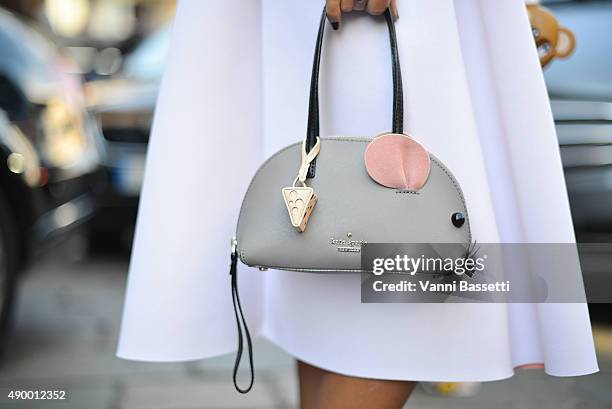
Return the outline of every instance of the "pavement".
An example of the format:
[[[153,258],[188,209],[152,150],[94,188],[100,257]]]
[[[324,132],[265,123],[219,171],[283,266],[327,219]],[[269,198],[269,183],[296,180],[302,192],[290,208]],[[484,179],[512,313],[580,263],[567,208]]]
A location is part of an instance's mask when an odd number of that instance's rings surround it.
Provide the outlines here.
[[[107,254],[82,258],[68,257],[59,250],[33,265],[22,277],[13,330],[0,365],[0,408],[149,409],[246,408],[297,408],[297,390],[294,362],[288,355],[270,343],[260,340],[256,342],[257,380],[253,391],[245,396],[234,391],[231,379],[232,355],[190,363],[143,363],[120,360],[114,356],[120,320],[128,262],[127,257]],[[482,384],[478,395],[467,398],[453,398],[428,395],[421,387],[417,389],[405,407],[412,409],[482,409],[486,408],[505,409],[612,409],[612,327],[596,326],[595,331],[598,354],[602,371],[596,375],[571,378],[555,378],[547,376],[538,370],[522,370],[509,380]],[[6,396],[12,390],[66,390],[67,400],[11,400]]]

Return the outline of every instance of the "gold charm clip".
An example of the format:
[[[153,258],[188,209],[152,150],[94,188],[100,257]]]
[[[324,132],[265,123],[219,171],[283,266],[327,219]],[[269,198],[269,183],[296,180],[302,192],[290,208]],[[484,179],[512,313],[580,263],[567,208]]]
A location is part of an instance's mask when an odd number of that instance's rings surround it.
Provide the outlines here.
[[[302,161],[297,175],[291,187],[286,187],[282,189],[282,193],[290,218],[292,225],[301,232],[305,231],[309,218],[317,202],[318,197],[312,188],[307,186],[305,182],[310,164],[316,157],[320,150],[320,141],[318,136],[316,143],[310,151],[306,154],[306,139],[302,144]],[[298,182],[302,185],[297,187]]]

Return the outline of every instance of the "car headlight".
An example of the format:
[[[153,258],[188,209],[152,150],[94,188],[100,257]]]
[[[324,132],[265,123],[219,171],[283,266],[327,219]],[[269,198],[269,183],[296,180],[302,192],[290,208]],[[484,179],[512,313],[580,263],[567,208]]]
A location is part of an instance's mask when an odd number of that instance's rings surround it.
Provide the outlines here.
[[[83,120],[80,113],[73,110],[69,105],[59,98],[53,98],[48,101],[42,117],[42,124],[45,138],[43,146],[45,157],[52,165],[60,167],[66,167],[76,162],[84,152],[86,148],[86,141],[83,131]]]
[[[7,157],[7,166],[10,171],[14,173],[22,176],[27,185],[34,187],[39,185],[41,177],[40,161],[35,149],[27,138],[18,127],[9,123],[7,118],[3,111],[0,111],[0,138],[5,146],[10,150]]]

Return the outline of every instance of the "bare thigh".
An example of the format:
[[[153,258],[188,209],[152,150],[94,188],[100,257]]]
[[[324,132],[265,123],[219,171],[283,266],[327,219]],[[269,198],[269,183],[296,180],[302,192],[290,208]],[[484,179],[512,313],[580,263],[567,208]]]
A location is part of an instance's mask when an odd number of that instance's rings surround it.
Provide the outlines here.
[[[415,382],[380,380],[354,377],[342,375],[324,370],[302,362],[298,360],[298,368],[300,388],[300,409],[366,409],[401,409],[409,397],[415,385]]]

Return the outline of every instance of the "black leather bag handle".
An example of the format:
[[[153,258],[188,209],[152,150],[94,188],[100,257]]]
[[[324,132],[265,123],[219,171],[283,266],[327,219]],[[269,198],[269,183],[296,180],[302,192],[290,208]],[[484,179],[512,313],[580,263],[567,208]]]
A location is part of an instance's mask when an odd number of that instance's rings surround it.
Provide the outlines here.
[[[306,137],[306,147],[307,153],[315,145],[317,136],[319,136],[319,109],[318,86],[319,75],[323,38],[326,21],[326,11],[324,7],[321,18],[316,42],[310,88],[308,121],[308,125]],[[401,71],[397,44],[397,40],[394,23],[389,8],[384,13],[389,32],[392,62],[393,88],[393,106],[392,133],[403,133],[403,95]],[[312,178],[315,176],[316,162],[312,161],[308,173],[308,178]]]

